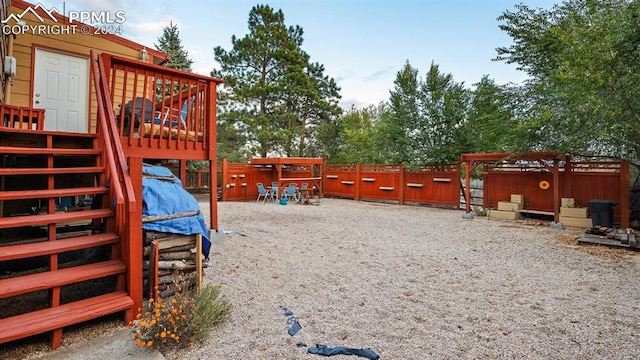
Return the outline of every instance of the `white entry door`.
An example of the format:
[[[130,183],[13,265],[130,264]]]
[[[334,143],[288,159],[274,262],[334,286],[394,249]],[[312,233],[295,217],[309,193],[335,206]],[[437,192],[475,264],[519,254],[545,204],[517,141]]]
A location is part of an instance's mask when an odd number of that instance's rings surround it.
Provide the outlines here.
[[[44,130],[57,131],[80,132],[84,133],[88,132],[88,117],[89,77],[88,58],[74,56],[40,49],[36,49],[34,68],[34,87],[32,107],[45,109],[45,117]]]

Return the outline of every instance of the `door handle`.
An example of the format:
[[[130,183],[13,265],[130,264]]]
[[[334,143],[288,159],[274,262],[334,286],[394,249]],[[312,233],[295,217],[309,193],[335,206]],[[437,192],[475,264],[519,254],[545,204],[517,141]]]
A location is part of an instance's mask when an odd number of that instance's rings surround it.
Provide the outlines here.
[[[35,100],[35,104],[39,104],[39,100]]]

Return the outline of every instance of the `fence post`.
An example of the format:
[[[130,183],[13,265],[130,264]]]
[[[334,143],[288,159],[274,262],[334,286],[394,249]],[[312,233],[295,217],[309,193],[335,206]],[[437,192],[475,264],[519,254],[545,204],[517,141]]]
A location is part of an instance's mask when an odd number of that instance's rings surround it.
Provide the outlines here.
[[[620,180],[621,196],[620,200],[621,212],[621,228],[630,228],[630,205],[629,201],[630,197],[630,184],[629,163],[626,161],[622,161],[620,164]]]
[[[360,199],[360,193],[361,173],[361,166],[362,165],[358,164],[356,166],[356,174],[355,179],[356,177],[355,186],[355,200],[359,201]]]
[[[399,191],[399,205],[403,205],[404,203],[404,186],[405,168],[401,163],[400,165],[400,169],[398,179],[398,186],[397,184]]]
[[[553,173],[553,179],[554,187],[553,185],[554,219],[555,223],[559,223],[559,217],[560,205],[561,205],[560,201],[560,197],[559,170],[559,160],[556,158],[554,158]]]
[[[228,161],[225,157],[222,160],[221,180],[221,184],[220,182],[222,196],[221,197],[221,201],[227,201],[226,190],[226,180],[228,177]],[[210,180],[211,184],[213,184],[214,183],[213,174],[211,174],[211,178]],[[216,191],[217,193],[217,185],[215,189],[214,190],[213,185],[212,186],[212,191]],[[217,181],[217,171],[215,174]]]

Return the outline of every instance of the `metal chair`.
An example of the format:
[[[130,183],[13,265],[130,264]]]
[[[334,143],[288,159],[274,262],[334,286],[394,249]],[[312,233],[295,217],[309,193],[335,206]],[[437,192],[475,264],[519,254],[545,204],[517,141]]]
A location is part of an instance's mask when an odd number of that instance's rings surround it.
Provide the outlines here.
[[[289,200],[293,200],[298,201],[299,197],[297,186],[298,185],[294,183],[290,183],[283,191],[282,197],[286,197]]]
[[[271,198],[271,191],[265,188],[263,184],[264,183],[257,183],[258,191],[258,196],[256,202],[258,202],[261,198],[263,199],[263,203],[269,198]]]

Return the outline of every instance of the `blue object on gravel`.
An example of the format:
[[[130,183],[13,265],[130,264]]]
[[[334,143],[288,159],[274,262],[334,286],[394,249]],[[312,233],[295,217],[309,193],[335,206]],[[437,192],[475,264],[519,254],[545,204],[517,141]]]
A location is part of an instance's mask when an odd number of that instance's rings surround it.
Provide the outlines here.
[[[349,348],[340,346],[338,347],[330,348],[323,344],[317,344],[313,347],[308,347],[307,352],[311,354],[315,354],[325,356],[327,357],[337,355],[354,355],[367,358],[371,360],[379,360],[379,355],[369,348]]]
[[[280,308],[283,312],[283,313],[287,318],[287,325],[290,325],[290,328],[288,329],[288,333],[291,337],[298,333],[301,328],[301,326],[298,321],[295,317],[292,311],[291,311],[287,308],[283,306],[280,306]]]

